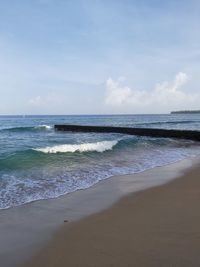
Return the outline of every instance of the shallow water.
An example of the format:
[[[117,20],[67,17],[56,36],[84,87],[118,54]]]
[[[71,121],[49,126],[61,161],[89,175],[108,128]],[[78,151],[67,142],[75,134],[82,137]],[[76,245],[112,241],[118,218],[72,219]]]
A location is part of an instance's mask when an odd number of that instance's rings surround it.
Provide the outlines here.
[[[81,189],[88,188],[99,181],[114,175],[136,173],[158,166],[162,166],[189,157],[195,156],[200,154],[200,146],[197,142],[169,139],[131,136],[119,134],[75,133],[56,132],[53,128],[53,124],[61,124],[106,125],[135,127],[148,127],[172,129],[185,129],[200,130],[200,116],[197,114],[180,114],[175,115],[147,115],[91,116],[14,116],[16,117],[4,116],[0,117],[0,208],[3,209],[27,203],[35,200],[52,198]]]

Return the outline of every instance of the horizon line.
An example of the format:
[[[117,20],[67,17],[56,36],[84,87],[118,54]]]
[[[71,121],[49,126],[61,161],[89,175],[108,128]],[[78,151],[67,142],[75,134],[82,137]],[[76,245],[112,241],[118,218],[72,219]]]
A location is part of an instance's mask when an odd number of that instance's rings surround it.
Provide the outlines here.
[[[0,114],[0,117],[7,116],[18,116],[22,117],[39,116],[122,116],[139,115],[169,115],[172,113],[170,112],[168,113],[118,113],[114,114],[116,113],[95,114]]]

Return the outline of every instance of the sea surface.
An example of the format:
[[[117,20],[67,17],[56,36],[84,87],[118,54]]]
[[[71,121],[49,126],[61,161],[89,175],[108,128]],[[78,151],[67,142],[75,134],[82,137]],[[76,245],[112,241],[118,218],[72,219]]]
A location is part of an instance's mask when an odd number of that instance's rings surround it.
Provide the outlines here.
[[[171,114],[169,115],[143,115],[81,116],[0,116],[0,209],[4,209],[43,199],[54,198],[81,189],[87,188],[106,178],[116,175],[136,173],[152,168],[172,163],[190,157],[200,155],[200,146],[199,142],[181,140],[132,136],[120,134],[104,133],[71,133],[54,131],[53,124],[107,125],[112,126],[143,127],[155,128],[200,130],[200,114]]]

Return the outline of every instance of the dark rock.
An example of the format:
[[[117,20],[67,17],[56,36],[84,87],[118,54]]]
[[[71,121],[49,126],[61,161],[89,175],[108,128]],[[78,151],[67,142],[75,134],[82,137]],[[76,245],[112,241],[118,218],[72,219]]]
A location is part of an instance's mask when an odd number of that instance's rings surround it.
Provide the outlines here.
[[[100,126],[75,125],[55,125],[54,128],[59,131],[78,132],[91,132],[104,133],[102,132],[109,133],[117,133],[142,136],[157,137],[168,138],[187,139],[196,141],[200,141],[200,131],[182,130],[176,130],[148,128],[141,128],[121,127]]]

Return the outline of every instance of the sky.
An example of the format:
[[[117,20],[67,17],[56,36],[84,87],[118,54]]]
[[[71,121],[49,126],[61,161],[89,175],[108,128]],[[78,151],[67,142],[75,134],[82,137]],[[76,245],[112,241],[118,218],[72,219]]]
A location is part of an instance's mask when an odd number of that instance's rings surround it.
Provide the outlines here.
[[[189,109],[200,109],[200,15],[200,0],[170,0],[166,1],[150,0],[30,0],[0,0],[0,115],[33,114],[118,114],[167,113],[172,110]]]

